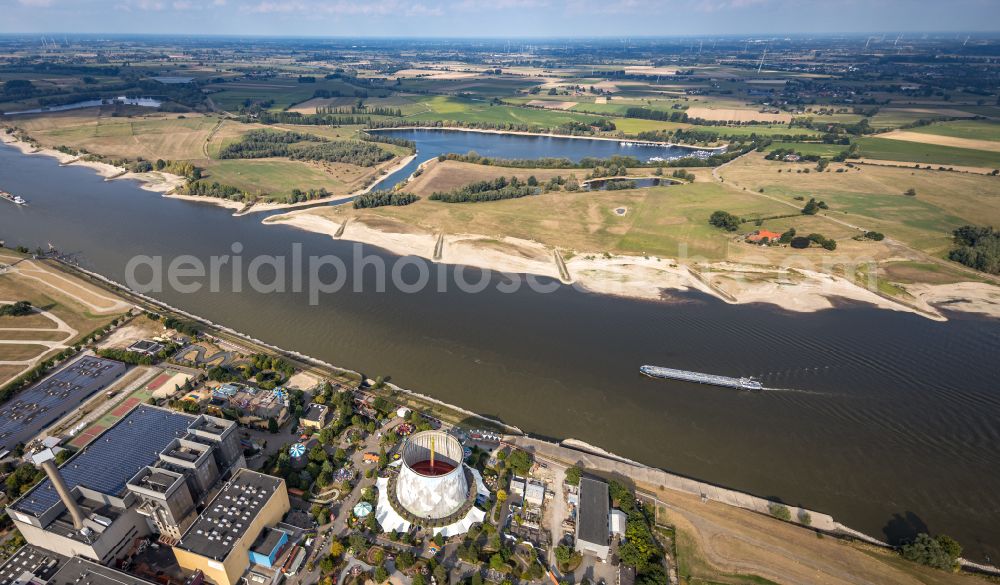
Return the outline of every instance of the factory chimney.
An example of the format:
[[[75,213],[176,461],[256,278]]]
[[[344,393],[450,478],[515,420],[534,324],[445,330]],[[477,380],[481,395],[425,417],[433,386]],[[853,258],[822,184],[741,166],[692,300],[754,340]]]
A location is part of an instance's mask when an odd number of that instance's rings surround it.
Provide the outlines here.
[[[62,501],[71,515],[74,527],[77,531],[84,530],[84,516],[77,503],[70,493],[55,464],[55,456],[51,449],[46,449],[37,453],[32,456],[33,463],[43,469],[53,485]]]

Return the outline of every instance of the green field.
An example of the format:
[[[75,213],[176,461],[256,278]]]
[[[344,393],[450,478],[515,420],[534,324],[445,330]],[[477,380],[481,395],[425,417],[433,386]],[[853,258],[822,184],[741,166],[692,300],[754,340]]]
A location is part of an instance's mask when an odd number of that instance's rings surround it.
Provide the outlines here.
[[[861,148],[861,156],[871,159],[918,163],[924,165],[953,165],[992,168],[1000,168],[1000,153],[919,143],[881,138],[866,137],[856,140]]]
[[[237,159],[235,160],[212,160],[205,163],[205,180],[209,182],[216,181],[239,188],[254,196],[279,198],[289,194],[296,188],[303,190],[324,188],[332,192],[345,194],[362,186],[366,177],[371,173],[370,169],[337,163],[323,165],[311,164],[283,159],[265,159],[249,160]]]
[[[830,144],[820,143],[793,142],[774,142],[769,148],[770,151],[781,149],[791,149],[803,155],[817,155],[825,157],[831,157],[840,153],[849,148],[849,146],[845,145]]]
[[[282,110],[311,98],[317,90],[326,90],[350,97],[355,95],[355,91],[366,91],[361,88],[336,79],[330,80],[321,79],[314,83],[300,83],[295,79],[272,79],[274,80],[244,81],[220,84],[210,87],[221,90],[210,95],[217,108],[228,111],[236,111],[247,101],[262,101],[273,100],[270,110]],[[373,96],[382,92],[375,90],[366,90]]]
[[[772,215],[788,212],[782,204],[714,183],[695,183],[675,186],[604,192],[551,192],[535,197],[462,205],[442,203],[425,199],[404,207],[383,207],[359,210],[328,208],[317,209],[316,213],[342,219],[345,214],[366,218],[390,219],[425,229],[429,232],[494,234],[538,241],[548,245],[585,252],[609,252],[670,257],[677,257],[683,245],[689,255],[718,260],[726,258],[730,235],[708,224],[707,218],[717,209],[726,209],[739,215]],[[614,214],[614,208],[623,207],[629,209],[625,217]]]
[[[1000,122],[984,120],[958,120],[956,121],[943,122],[910,129],[910,131],[926,134],[979,140],[1000,141]]]

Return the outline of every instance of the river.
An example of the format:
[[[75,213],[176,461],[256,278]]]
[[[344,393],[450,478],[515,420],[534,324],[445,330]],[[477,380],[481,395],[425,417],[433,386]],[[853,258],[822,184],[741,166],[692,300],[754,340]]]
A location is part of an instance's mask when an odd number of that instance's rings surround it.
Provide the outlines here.
[[[1000,387],[997,383],[1000,321],[956,314],[946,323],[856,304],[808,315],[787,313],[767,306],[732,306],[699,294],[681,296],[671,303],[635,301],[584,293],[565,286],[550,294],[482,292],[371,292],[372,272],[365,272],[366,293],[340,292],[310,307],[305,293],[164,293],[157,296],[168,303],[272,343],[372,375],[391,375],[393,382],[549,437],[574,437],[635,460],[722,485],[828,512],[840,521],[882,539],[916,530],[948,533],[962,541],[969,558],[1000,557]],[[0,187],[25,197],[31,205],[22,208],[0,201],[0,239],[34,248],[51,242],[61,250],[77,254],[81,265],[121,281],[128,258],[136,254],[205,256],[229,253],[233,241],[245,245],[244,256],[290,254],[294,243],[302,244],[303,254],[333,254],[351,263],[353,244],[283,226],[261,226],[261,215],[231,218],[230,211],[210,205],[163,198],[126,181],[106,182],[87,168],[59,167],[53,158],[24,155],[7,146],[0,147]],[[759,375],[766,386],[787,389],[754,394],[641,377],[637,367],[646,363],[730,375]],[[392,262],[396,258],[367,246],[364,252]]]

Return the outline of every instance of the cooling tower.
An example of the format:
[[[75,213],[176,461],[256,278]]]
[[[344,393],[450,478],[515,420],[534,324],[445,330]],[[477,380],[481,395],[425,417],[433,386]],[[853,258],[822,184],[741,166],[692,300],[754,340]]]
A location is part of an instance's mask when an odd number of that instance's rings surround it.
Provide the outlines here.
[[[461,443],[454,437],[445,432],[432,430],[418,433],[410,437],[403,446],[401,457],[402,463],[396,483],[396,496],[399,504],[415,516],[425,519],[442,519],[458,511],[465,503],[469,496],[469,489],[463,464],[463,449]]]

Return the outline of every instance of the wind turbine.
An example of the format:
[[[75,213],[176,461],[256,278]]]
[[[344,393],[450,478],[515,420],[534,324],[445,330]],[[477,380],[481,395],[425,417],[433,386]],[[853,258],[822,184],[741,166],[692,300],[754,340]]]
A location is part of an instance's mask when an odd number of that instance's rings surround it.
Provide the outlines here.
[[[765,48],[760,61],[757,72],[759,74],[761,73],[764,62],[766,55],[767,49],[767,45],[765,45]]]

